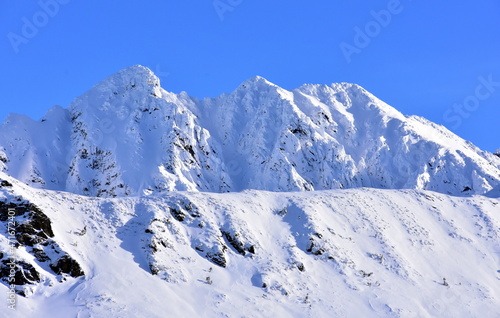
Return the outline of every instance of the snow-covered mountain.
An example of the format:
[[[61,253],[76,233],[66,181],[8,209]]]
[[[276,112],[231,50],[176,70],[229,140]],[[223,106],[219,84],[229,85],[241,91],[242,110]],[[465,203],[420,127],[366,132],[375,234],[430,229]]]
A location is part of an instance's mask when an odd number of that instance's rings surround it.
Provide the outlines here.
[[[214,98],[199,100],[184,93],[174,94],[162,89],[158,78],[147,68],[135,65],[112,75],[75,100],[68,108],[53,107],[40,122],[18,115],[11,115],[0,127],[0,170],[34,187],[55,190],[61,190],[89,196],[110,197],[149,194],[175,190],[223,192],[253,189],[276,191],[316,190],[367,187],[401,189],[425,189],[454,195],[487,193],[500,184],[500,158],[477,148],[447,130],[420,117],[403,115],[355,84],[304,85],[292,91],[285,90],[260,77],[251,78],[231,93]]]
[[[500,199],[481,196],[457,197],[421,190],[350,189],[307,192],[269,192],[250,190],[239,193],[172,192],[168,194],[120,198],[90,198],[69,193],[35,189],[1,173],[0,197],[0,290],[7,307],[10,258],[6,216],[9,207],[15,209],[18,225],[14,240],[21,242],[16,250],[15,277],[19,283],[15,288],[18,293],[15,311],[2,309],[0,317],[299,317],[497,317],[500,304]]]
[[[0,288],[7,309],[15,303],[15,310],[0,309],[0,317],[407,317],[498,317],[500,296],[500,155],[482,151],[444,128],[419,117],[405,116],[355,84],[305,85],[289,92],[258,76],[247,81],[230,94],[202,100],[165,91],[154,74],[143,66],[134,66],[115,73],[78,98],[66,109],[54,106],[40,122],[21,115],[10,115],[0,127]]]

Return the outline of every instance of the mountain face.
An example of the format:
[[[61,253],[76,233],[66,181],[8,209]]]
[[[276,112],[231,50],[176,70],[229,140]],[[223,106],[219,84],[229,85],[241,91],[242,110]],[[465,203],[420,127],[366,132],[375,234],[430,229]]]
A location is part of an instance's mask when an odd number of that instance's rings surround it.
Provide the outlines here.
[[[162,89],[158,78],[148,69],[141,66],[133,66],[110,76],[79,97],[66,109],[54,106],[41,121],[34,121],[24,116],[12,115],[0,126],[0,170],[33,187],[70,192],[87,196],[114,197],[145,195],[174,191],[228,192],[249,189],[276,191],[306,191],[363,187],[430,190],[452,195],[485,194],[500,185],[500,157],[481,150],[442,127],[420,117],[403,115],[355,84],[304,85],[292,91],[285,90],[259,77],[248,80],[230,94],[199,100],[184,93],[174,94]]]
[[[497,317],[500,300],[500,155],[482,151],[444,128],[419,117],[405,116],[355,84],[305,85],[289,92],[257,76],[245,82],[232,93],[202,100],[162,90],[158,79],[149,69],[136,65],[112,75],[75,100],[68,108],[53,107],[40,122],[20,115],[11,115],[0,127],[0,293],[6,294],[2,317],[408,317]]]

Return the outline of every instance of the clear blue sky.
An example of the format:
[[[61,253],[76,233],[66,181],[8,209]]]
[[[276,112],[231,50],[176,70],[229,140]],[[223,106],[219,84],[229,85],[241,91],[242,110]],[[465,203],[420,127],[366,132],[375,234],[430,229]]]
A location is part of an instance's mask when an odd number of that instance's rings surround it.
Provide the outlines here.
[[[30,1],[5,0],[0,2],[0,58],[1,71],[0,94],[0,121],[10,112],[26,114],[36,119],[41,118],[47,109],[56,104],[66,107],[73,99],[107,76],[127,66],[141,64],[158,73],[165,89],[175,92],[186,91],[191,95],[202,98],[232,91],[243,81],[255,75],[260,75],[285,88],[292,89],[304,83],[354,82],[361,85],[405,114],[421,115],[448,128],[486,150],[492,151],[500,147],[500,0],[435,1],[431,0],[345,1],[194,0],[102,1],[52,0]]]

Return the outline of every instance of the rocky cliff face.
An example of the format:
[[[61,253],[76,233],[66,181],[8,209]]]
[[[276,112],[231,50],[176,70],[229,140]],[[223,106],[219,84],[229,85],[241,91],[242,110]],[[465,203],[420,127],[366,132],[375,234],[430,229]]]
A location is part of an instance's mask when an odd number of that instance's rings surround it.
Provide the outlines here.
[[[67,109],[55,107],[40,121],[13,114],[0,127],[0,170],[34,187],[66,191],[91,196],[115,197],[178,190],[221,192],[255,189],[278,191],[302,191],[362,187],[423,189],[457,195],[486,193],[500,184],[500,157],[482,151],[444,128],[419,117],[403,115],[355,84],[304,85],[293,91],[287,91],[259,77],[248,80],[233,92],[212,99],[196,100],[185,93],[173,94],[162,89],[157,77],[147,68],[134,66],[112,75],[75,100]]]
[[[20,295],[27,296],[32,294],[35,287],[39,285],[44,278],[44,274],[48,274],[62,282],[67,276],[75,278],[85,275],[79,263],[72,258],[61,246],[55,236],[52,226],[52,221],[39,207],[32,203],[28,199],[18,195],[12,188],[14,184],[2,179],[0,183],[0,228],[3,234],[0,238],[1,242],[0,261],[0,280],[8,286],[15,286],[13,290]]]

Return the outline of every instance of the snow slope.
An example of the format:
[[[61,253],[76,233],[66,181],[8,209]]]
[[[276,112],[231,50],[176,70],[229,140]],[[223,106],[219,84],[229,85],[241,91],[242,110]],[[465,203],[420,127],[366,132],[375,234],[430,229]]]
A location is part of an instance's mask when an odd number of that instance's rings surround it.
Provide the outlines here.
[[[34,187],[102,197],[133,196],[171,191],[195,191],[224,192],[251,189],[274,191],[301,191],[367,187],[399,189],[421,189],[456,195],[485,194],[500,184],[500,157],[481,150],[442,127],[419,117],[403,115],[355,84],[305,85],[291,91],[285,90],[260,77],[251,78],[233,92],[211,99],[198,100],[187,95],[170,93],[161,88],[159,80],[148,68],[133,66],[110,76],[79,97],[66,109],[54,106],[40,122],[18,115],[11,115],[0,127],[0,170]]]
[[[17,296],[17,311],[0,311],[1,317],[379,317],[497,317],[500,304],[500,199],[481,196],[455,197],[428,191],[408,190],[359,189],[280,193],[254,190],[227,194],[184,192],[125,198],[93,198],[66,193],[31,188],[1,173],[0,178],[13,184],[0,188],[0,202],[12,202],[19,198],[35,205],[50,219],[54,235],[51,239],[78,263],[85,275],[74,278],[67,274],[54,273],[42,262],[36,260],[30,247],[21,245],[15,254],[40,273],[40,282],[19,286],[29,297]],[[0,250],[7,251],[5,225],[1,221]],[[0,287],[0,294],[7,295],[5,281]]]

